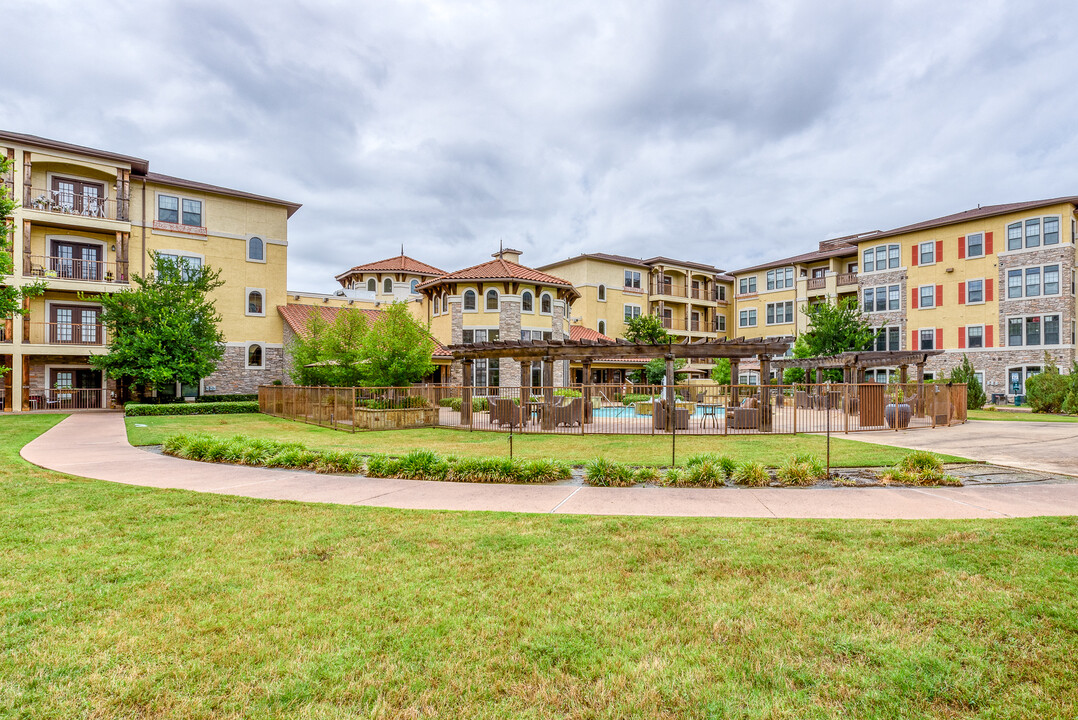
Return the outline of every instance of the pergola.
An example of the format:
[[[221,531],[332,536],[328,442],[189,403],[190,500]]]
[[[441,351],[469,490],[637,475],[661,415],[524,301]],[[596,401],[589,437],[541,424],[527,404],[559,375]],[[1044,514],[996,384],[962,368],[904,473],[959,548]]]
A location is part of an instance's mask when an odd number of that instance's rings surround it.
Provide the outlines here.
[[[843,380],[847,383],[863,383],[865,369],[880,367],[899,367],[900,381],[904,385],[907,381],[908,367],[913,364],[916,368],[918,385],[924,385],[924,365],[930,357],[942,354],[942,350],[909,351],[884,351],[846,352],[834,355],[808,358],[781,358],[773,361],[774,366],[779,369],[796,368],[805,369],[812,379],[805,379],[814,384],[817,370],[838,369],[843,370]]]
[[[592,362],[599,360],[612,360],[630,357],[647,359],[664,358],[666,366],[665,394],[668,407],[675,406],[674,363],[675,359],[713,359],[728,358],[731,362],[732,378],[736,378],[740,359],[756,358],[760,362],[762,377],[766,377],[773,357],[786,353],[795,338],[786,336],[778,337],[746,339],[742,338],[684,343],[652,344],[632,343],[625,340],[561,340],[501,341],[451,345],[446,348],[455,359],[464,363],[464,377],[471,377],[472,362],[479,359],[514,359],[522,364],[522,378],[526,376],[524,368],[536,360],[542,363],[544,401],[553,403],[553,363],[560,360],[580,361],[584,372],[584,398],[588,397]],[[465,386],[463,390],[462,413],[471,414],[471,387]],[[667,414],[668,424],[673,425],[674,412]]]

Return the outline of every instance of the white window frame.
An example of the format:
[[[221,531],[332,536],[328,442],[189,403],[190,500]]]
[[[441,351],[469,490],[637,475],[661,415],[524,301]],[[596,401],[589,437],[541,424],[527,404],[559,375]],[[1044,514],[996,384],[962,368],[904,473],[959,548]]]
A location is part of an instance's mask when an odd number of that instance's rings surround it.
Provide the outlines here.
[[[931,241],[922,242],[917,245],[918,249],[918,266],[928,266],[936,264],[938,260],[936,256],[936,240],[929,240]],[[930,250],[932,259],[929,261],[924,261],[925,250],[926,246]]]
[[[739,328],[748,327],[757,327],[758,317],[758,313],[756,308],[748,308],[739,311]]]
[[[774,325],[784,325],[794,323],[793,308],[793,301],[781,301],[774,303],[768,303],[765,312],[765,325],[769,326]],[[783,319],[779,321],[779,309],[782,308],[782,315]],[[775,319],[772,321],[766,321],[769,315]]]
[[[931,332],[933,348],[928,348],[932,350],[943,349],[935,347],[936,343],[937,331],[937,327],[929,327],[927,328],[918,328],[918,343],[917,350],[921,350],[925,349],[923,346],[923,334],[926,332]]]
[[[607,302],[607,289],[605,284],[599,284],[597,288],[597,302]]]
[[[642,306],[633,304],[624,304],[623,307],[624,312],[623,316],[627,322],[631,319],[638,317],[642,314]]]
[[[984,338],[985,334],[985,324],[975,324],[973,325],[966,325],[964,329],[965,331],[965,349],[983,349],[985,346]],[[979,328],[981,332],[981,345],[977,348],[971,347],[969,341],[969,330],[972,328]]]
[[[554,307],[554,299],[552,295],[548,292],[542,292],[539,297],[539,314],[546,316],[552,316]],[[550,298],[550,311],[542,311],[543,303],[543,298]]]
[[[864,249],[861,254],[860,263],[859,267],[863,268],[867,267],[866,259],[868,254],[872,252],[873,260],[873,270],[864,270],[862,274],[870,274],[898,270],[902,269],[902,256],[901,245],[898,243],[885,243],[883,244],[874,245]],[[884,255],[884,260],[887,267],[880,269],[875,261],[875,257],[877,253],[877,248],[885,248]],[[893,246],[898,248],[897,264],[894,268],[890,267],[890,253]]]
[[[740,278],[738,282],[739,291],[738,295],[749,295],[758,294],[758,278],[755,274],[744,278]],[[749,284],[753,285],[751,289],[749,289]],[[746,288],[743,291],[742,288]]]
[[[265,370],[267,366],[267,344],[264,342],[259,342],[247,342],[244,346],[244,356],[245,370]],[[250,348],[253,346],[258,346],[261,348],[262,356],[262,366],[253,366],[249,364],[250,354]]]
[[[247,238],[245,242],[246,248],[246,262],[262,263],[267,263],[268,248],[268,244],[265,239],[260,236],[252,235]],[[253,240],[258,240],[262,245],[262,259],[252,258],[251,255],[251,244]]]
[[[205,257],[203,254],[196,253],[183,250],[167,249],[159,249],[155,251],[158,255],[172,256],[178,259],[195,259],[199,260],[201,266],[205,266],[206,262]]]
[[[409,293],[415,295],[419,295],[417,288],[419,281],[418,279],[412,279],[409,283]]]
[[[627,280],[623,287],[630,290],[643,291],[642,284],[641,271],[624,270],[623,276],[625,276],[622,281]]]
[[[521,294],[521,312],[533,314],[535,313],[535,294],[528,290],[524,290]],[[530,299],[531,309],[524,308],[524,296],[528,296]]]
[[[985,256],[985,232],[975,232],[967,234],[963,239],[965,248],[965,258],[970,259],[981,258]],[[970,252],[970,238],[974,236],[980,237],[980,242],[981,252],[976,255],[972,255]]]
[[[1050,249],[1064,244],[1062,216],[1054,214],[1052,215],[1030,216],[1006,224],[1004,230],[1006,246],[999,254],[1012,254],[1024,252],[1032,252],[1048,248]],[[1057,239],[1055,243],[1045,245],[1044,238],[1044,221],[1054,219],[1057,223]],[[1026,225],[1031,221],[1037,221],[1039,242],[1034,246],[1027,245]],[[1010,229],[1016,225],[1020,228],[1020,247],[1011,249],[1010,244]],[[1074,222],[1072,218],[1072,231]]]
[[[1056,348],[1066,346],[1064,331],[1064,312],[1057,311],[1055,312],[1047,312],[1007,315],[1003,322],[1003,333],[1006,338],[1006,347]],[[1033,346],[1027,342],[1028,338],[1026,323],[1027,319],[1036,317],[1040,319],[1040,342]],[[1045,335],[1046,317],[1058,317],[1058,342],[1053,344],[1047,344]],[[1022,343],[1018,345],[1011,345],[1009,328],[1011,320],[1018,320],[1022,320]]]
[[[377,293],[378,281],[372,277],[367,279],[366,284],[366,291],[368,292]]]
[[[986,278],[971,278],[966,280],[965,291],[965,304],[970,305],[981,305],[986,303],[986,286],[987,288]],[[981,301],[970,301],[970,283],[981,281]]]
[[[484,312],[500,312],[501,294],[494,288],[488,288],[484,293]],[[489,304],[490,293],[494,293],[495,307],[491,308]]]
[[[208,228],[207,224],[206,211],[207,205],[206,201],[202,198],[187,196],[174,192],[155,190],[154,197],[154,221],[167,224],[188,228]],[[175,222],[161,220],[159,215],[160,211],[160,196],[175,198],[178,200],[177,219]],[[183,200],[199,202],[201,207],[200,217],[201,219],[201,225],[188,225],[183,222]]]
[[[606,320],[599,320],[597,323],[597,331],[601,334],[606,335]]]
[[[255,317],[265,317],[266,315],[267,299],[266,288],[250,287],[246,287],[244,295],[244,307],[246,316]],[[250,312],[250,307],[249,301],[251,292],[257,292],[261,293],[262,301],[262,312],[258,313]]]
[[[892,283],[892,284],[867,287],[861,287],[859,294],[859,301],[862,313],[900,312],[902,309],[902,297],[903,293],[900,283]],[[876,310],[876,297],[882,289],[886,298],[885,307],[883,310]],[[893,287],[898,289],[898,308],[890,308],[890,291]],[[866,290],[873,290],[873,308],[867,308],[864,302]]]
[[[477,291],[471,288],[466,288],[461,294],[462,313],[478,313],[478,295]],[[474,306],[472,309],[468,309],[466,299],[468,293],[472,293],[474,298]]]
[[[726,332],[726,316],[721,314],[717,316],[718,324],[717,322],[718,332]]]
[[[936,285],[924,285],[918,286],[918,309],[933,309],[937,307],[936,302]],[[924,292],[926,289],[930,289],[931,304],[927,306],[924,302]]]
[[[381,283],[382,289],[382,294],[391,295],[395,292],[394,291],[395,283],[392,278],[388,277],[383,279]],[[389,284],[389,288],[387,291],[386,286],[387,282]]]

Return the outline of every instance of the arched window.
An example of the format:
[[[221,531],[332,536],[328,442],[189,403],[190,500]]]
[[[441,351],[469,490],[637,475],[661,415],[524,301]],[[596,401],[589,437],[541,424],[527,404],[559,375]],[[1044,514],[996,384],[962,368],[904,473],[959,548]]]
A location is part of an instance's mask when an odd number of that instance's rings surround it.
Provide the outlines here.
[[[367,292],[376,292],[376,288],[377,286],[375,278],[369,278],[367,282]]]
[[[263,296],[261,292],[256,290],[253,290],[248,293],[248,314],[261,315],[263,314]]]
[[[418,280],[414,279],[410,282],[410,292],[413,294],[417,294],[417,292]]]
[[[248,260],[255,261],[265,261],[264,248],[264,242],[258,237],[251,237],[248,242]]]
[[[598,323],[598,333],[605,335],[606,333],[606,321],[601,319]]]
[[[598,301],[606,302],[606,286],[601,283],[598,287]]]
[[[533,312],[533,294],[529,291],[524,291],[522,294],[522,312]]]
[[[544,314],[552,314],[552,299],[551,294],[545,293],[541,295],[540,306],[540,312]]]
[[[383,282],[383,292],[386,294],[391,294],[393,291],[393,282],[391,278],[385,278]]]
[[[497,291],[493,289],[487,291],[485,298],[485,309],[489,311],[497,311],[499,306],[499,299]]]
[[[472,311],[476,310],[476,292],[470,289],[465,291],[463,298],[463,309]]]
[[[448,312],[448,293],[442,293],[442,312],[444,313]]]
[[[247,356],[247,368],[263,368],[263,347],[259,344],[253,344],[248,347]]]

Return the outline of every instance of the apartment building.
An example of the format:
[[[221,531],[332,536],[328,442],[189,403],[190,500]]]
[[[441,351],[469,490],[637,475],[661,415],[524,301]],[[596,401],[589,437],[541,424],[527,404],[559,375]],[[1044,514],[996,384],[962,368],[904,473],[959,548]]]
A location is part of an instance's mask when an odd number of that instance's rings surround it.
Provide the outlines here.
[[[726,337],[730,320],[732,277],[715,267],[707,264],[662,257],[642,259],[604,253],[589,253],[542,266],[539,270],[556,272],[571,282],[582,296],[575,306],[573,321],[609,337],[623,338],[629,318],[645,314],[658,316],[671,335],[680,340],[716,339]]]
[[[194,387],[175,385],[157,391],[184,395],[248,393],[283,374],[282,321],[277,313],[266,310],[285,302],[287,223],[299,204],[152,172],[144,159],[18,133],[0,132],[0,149],[12,162],[12,171],[3,181],[20,204],[12,216],[14,273],[2,280],[8,287],[44,281],[47,291],[29,302],[29,314],[6,319],[0,349],[6,366],[4,410],[103,408],[122,402],[125,389],[90,366],[88,356],[104,352],[109,340],[99,320],[100,304],[95,298],[131,287],[131,277],[149,272],[152,252],[173,257],[191,267],[207,264],[222,271],[223,285],[214,294],[227,347],[217,370]]]
[[[928,376],[948,374],[967,355],[980,375],[988,393],[1024,395],[1026,379],[1042,370],[1045,351],[1065,370],[1075,360],[1075,242],[1078,196],[982,207],[881,232],[873,232],[822,242],[817,251],[735,271],[737,334],[742,336],[796,334],[808,329],[801,308],[812,302],[858,296],[863,314],[880,330],[874,347],[878,350],[943,349],[927,366]],[[869,379],[886,380],[893,368],[871,372]]]

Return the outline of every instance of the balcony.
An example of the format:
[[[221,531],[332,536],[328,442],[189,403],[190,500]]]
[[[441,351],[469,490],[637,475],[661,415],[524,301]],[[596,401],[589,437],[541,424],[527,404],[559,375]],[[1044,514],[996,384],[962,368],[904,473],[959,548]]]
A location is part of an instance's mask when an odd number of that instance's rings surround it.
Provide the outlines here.
[[[857,285],[858,283],[858,272],[850,272],[848,273],[842,273],[837,275],[837,286],[842,287],[842,286]]]
[[[23,204],[25,208],[44,212],[98,219],[129,221],[128,209],[129,201],[125,200],[117,201],[102,197],[96,192],[77,193],[68,191],[37,188],[29,188],[26,192]]]
[[[24,389],[28,401],[30,410],[63,410],[98,409],[106,407],[105,402],[105,396],[106,390],[98,388],[87,389],[77,388],[31,388]]]
[[[68,322],[64,323],[54,323],[30,322],[30,344],[36,344],[70,346],[103,346],[105,342],[104,326],[98,323],[86,324]]]
[[[717,290],[713,289],[709,290],[698,287],[692,287],[686,288],[683,284],[667,283],[658,282],[660,283],[651,283],[649,288],[651,295],[659,295],[678,298],[684,298],[709,302],[717,301]]]
[[[826,277],[814,277],[807,280],[807,288],[809,291],[818,290],[824,290],[826,287]]]
[[[103,261],[68,257],[44,256],[35,256],[31,255],[24,258],[24,276],[47,279],[58,279],[97,283],[128,283],[126,272],[121,270],[117,264]]]
[[[686,321],[684,318],[668,318],[659,316],[664,329],[679,332],[708,333],[718,332],[717,327],[717,321],[693,320]]]

